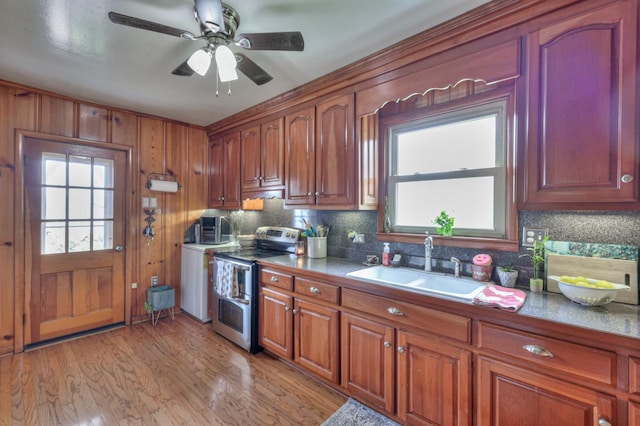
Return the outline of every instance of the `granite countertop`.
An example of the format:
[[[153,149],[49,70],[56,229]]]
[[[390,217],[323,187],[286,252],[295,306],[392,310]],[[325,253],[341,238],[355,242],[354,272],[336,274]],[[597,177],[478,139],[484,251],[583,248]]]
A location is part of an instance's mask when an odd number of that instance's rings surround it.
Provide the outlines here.
[[[640,306],[617,303],[611,303],[598,307],[585,307],[571,301],[561,294],[544,292],[540,293],[533,293],[527,292],[527,299],[524,304],[514,315],[518,315],[562,323],[574,326],[627,337],[640,339]],[[341,277],[345,277],[347,273],[364,268],[363,264],[339,258],[331,257],[316,259],[291,255],[284,255],[262,259],[262,261],[281,266]]]

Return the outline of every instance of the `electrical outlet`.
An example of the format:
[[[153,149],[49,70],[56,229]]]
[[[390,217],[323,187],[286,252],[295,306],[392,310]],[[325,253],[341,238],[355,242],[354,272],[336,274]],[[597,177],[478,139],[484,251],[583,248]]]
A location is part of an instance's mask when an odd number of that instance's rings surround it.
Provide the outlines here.
[[[137,289],[137,283],[132,283],[131,286],[132,289]]]
[[[158,285],[159,281],[159,277],[157,276],[152,276],[151,279],[151,286],[154,287]]]
[[[548,234],[548,229],[536,228],[531,228],[523,227],[522,238],[522,247],[533,247],[534,241],[542,241]]]

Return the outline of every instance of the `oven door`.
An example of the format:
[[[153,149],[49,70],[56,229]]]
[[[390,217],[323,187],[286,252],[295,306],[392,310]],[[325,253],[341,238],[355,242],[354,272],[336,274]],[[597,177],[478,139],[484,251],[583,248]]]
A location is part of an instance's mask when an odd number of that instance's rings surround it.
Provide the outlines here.
[[[213,309],[212,328],[218,333],[247,351],[254,353],[258,350],[257,344],[256,309],[257,304],[255,299],[256,293],[253,288],[257,282],[257,264],[253,262],[243,262],[215,259],[212,284],[213,288]],[[218,291],[221,287],[218,282],[220,278],[219,271],[225,262],[232,265],[238,288],[238,297],[222,294]]]

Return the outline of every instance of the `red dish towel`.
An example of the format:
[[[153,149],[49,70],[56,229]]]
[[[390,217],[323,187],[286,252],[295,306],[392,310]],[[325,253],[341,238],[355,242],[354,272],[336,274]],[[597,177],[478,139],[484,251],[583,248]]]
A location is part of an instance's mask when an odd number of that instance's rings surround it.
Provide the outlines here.
[[[508,288],[491,284],[488,284],[483,291],[474,298],[474,304],[479,305],[494,307],[513,312],[517,311],[524,303],[526,298],[526,292],[512,288]]]

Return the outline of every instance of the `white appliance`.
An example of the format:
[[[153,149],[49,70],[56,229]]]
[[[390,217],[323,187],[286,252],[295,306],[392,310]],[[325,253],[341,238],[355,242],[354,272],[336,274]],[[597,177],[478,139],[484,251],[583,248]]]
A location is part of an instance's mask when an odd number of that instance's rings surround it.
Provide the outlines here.
[[[206,253],[206,249],[210,249],[212,245],[194,244],[183,244],[181,255],[181,301],[180,306],[182,310],[197,319],[203,322],[207,322],[211,321],[207,314],[207,296],[208,274],[208,262]]]

